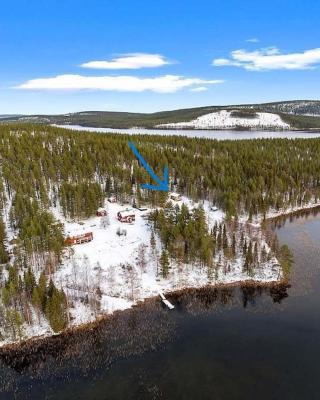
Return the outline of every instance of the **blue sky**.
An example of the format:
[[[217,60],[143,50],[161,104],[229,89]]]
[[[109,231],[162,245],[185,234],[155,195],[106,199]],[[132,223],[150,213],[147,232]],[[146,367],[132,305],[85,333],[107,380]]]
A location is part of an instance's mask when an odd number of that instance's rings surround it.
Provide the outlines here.
[[[63,113],[87,110],[152,111],[205,105],[232,104],[297,99],[319,99],[320,79],[320,32],[319,27],[320,3],[315,1],[296,2],[292,1],[270,0],[266,2],[229,0],[225,1],[122,1],[51,1],[18,1],[1,3],[0,22],[1,61],[0,66],[0,114],[13,113]]]

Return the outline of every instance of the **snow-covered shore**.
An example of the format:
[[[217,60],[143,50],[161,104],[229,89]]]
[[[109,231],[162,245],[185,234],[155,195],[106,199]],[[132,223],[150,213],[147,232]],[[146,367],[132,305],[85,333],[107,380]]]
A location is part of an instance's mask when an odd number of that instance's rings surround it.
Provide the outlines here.
[[[271,113],[261,112],[257,112],[254,117],[245,117],[233,116],[232,111],[224,110],[219,111],[203,115],[191,121],[187,122],[170,123],[157,125],[157,128],[171,128],[182,129],[186,128],[201,129],[233,129],[237,128],[258,129],[272,129],[287,130],[291,129],[290,125],[284,122],[279,115]]]

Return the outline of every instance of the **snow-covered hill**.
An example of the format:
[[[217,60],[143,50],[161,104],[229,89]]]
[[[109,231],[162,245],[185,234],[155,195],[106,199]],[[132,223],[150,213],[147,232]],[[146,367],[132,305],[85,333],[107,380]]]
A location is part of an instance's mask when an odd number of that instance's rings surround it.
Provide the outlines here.
[[[185,128],[204,129],[234,129],[238,128],[257,129],[279,129],[283,130],[290,129],[290,125],[284,122],[279,115],[271,113],[259,112],[247,117],[245,116],[236,116],[233,111],[222,110],[219,111],[203,115],[189,122],[184,122],[164,124],[157,125],[157,127],[164,128],[176,128],[181,129]]]

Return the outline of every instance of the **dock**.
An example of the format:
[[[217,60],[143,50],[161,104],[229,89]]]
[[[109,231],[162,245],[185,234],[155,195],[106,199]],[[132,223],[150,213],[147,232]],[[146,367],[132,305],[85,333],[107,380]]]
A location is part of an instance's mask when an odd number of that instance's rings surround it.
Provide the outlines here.
[[[163,303],[171,310],[175,308],[173,304],[168,300],[166,298],[162,292],[159,292],[159,296],[160,296]]]

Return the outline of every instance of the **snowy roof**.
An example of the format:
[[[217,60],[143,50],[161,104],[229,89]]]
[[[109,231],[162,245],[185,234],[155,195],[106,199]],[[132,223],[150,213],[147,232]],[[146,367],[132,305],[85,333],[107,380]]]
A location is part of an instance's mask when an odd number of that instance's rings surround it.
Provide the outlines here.
[[[180,194],[176,193],[171,193],[170,196],[172,198],[179,198],[182,196]]]
[[[80,227],[82,228],[76,227],[69,227],[69,229],[65,231],[65,235],[66,237],[75,236],[84,235],[90,233],[92,233],[92,227]]]
[[[123,210],[119,211],[119,212],[123,218],[124,217],[134,215],[135,215],[135,211],[132,209],[127,209]]]

